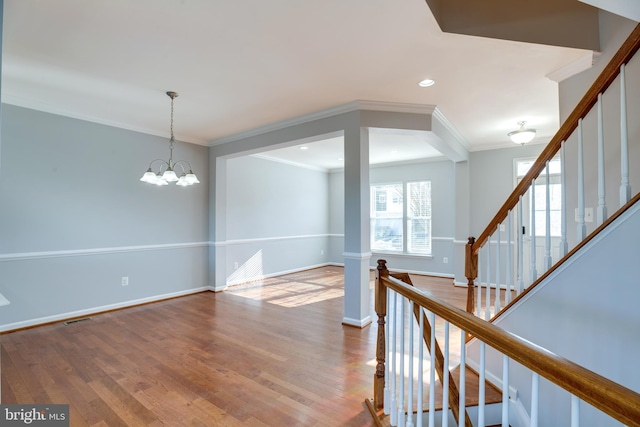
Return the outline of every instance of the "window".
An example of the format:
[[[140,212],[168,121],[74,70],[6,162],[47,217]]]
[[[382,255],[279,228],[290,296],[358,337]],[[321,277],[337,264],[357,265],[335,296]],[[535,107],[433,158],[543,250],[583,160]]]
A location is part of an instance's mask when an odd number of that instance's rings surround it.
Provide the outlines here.
[[[410,254],[431,255],[431,181],[418,181],[416,182],[371,185],[371,250],[400,252]]]
[[[549,168],[550,216],[550,236],[557,237],[561,235],[561,186],[560,179],[561,165],[559,159],[552,159],[549,163]],[[529,203],[531,203],[531,198],[535,196],[535,210],[534,214],[535,222],[535,234],[540,237],[546,235],[546,170],[543,171],[536,180],[534,192],[529,194]],[[535,160],[516,160],[516,168],[517,180],[520,181],[529,170],[533,164]],[[529,224],[529,230],[531,230],[531,218]]]

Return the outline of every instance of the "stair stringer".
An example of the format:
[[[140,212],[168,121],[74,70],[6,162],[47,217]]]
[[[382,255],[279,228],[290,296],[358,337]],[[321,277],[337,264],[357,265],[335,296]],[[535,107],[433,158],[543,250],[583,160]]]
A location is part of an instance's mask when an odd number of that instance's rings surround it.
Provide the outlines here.
[[[637,268],[640,257],[640,203],[637,202],[494,321],[494,324],[635,391],[640,391],[640,372],[637,368],[637,356],[640,352],[640,341],[637,337],[640,329],[640,312],[637,307],[640,296]],[[539,425],[570,425],[570,395],[542,377],[540,381]],[[511,392],[529,413],[531,398],[531,372],[511,360],[509,386]],[[597,427],[620,424],[584,402],[580,404],[580,425]],[[502,388],[502,355],[487,347],[486,359],[487,377]],[[468,365],[477,367],[479,359],[479,342],[474,339],[467,344]]]

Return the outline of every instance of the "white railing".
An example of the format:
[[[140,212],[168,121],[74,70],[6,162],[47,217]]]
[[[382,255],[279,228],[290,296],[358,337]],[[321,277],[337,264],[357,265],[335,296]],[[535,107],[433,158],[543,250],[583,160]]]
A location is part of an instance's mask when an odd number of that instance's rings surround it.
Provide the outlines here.
[[[607,221],[611,205],[614,212],[628,204],[632,196],[631,183],[640,184],[640,170],[630,170],[630,154],[639,152],[640,139],[629,142],[627,91],[637,96],[640,83],[640,59],[634,57],[640,43],[640,24],[630,36],[529,170],[480,236],[473,240],[467,253],[477,257],[469,279],[470,286],[475,286],[475,303],[470,301],[468,307],[474,307],[475,316],[488,320],[539,279],[569,253],[569,249],[578,247],[592,233]],[[552,206],[552,185],[560,188],[560,207],[558,213]],[[559,163],[559,176],[550,176],[551,161]],[[637,121],[633,121],[635,135],[640,132]],[[568,226],[575,217],[575,232]],[[619,197],[611,190],[616,187],[619,182]],[[633,76],[637,79],[630,84],[628,76]],[[640,108],[636,102],[634,112]],[[639,164],[636,158],[632,165]]]
[[[510,411],[509,387],[504,386],[499,403],[487,403],[486,396],[491,386],[487,386],[486,378],[489,374],[485,366],[488,349],[502,353],[502,376],[498,381],[508,386],[510,369],[516,362],[531,371],[531,406],[527,409],[530,426],[538,426],[540,376],[571,394],[570,406],[566,409],[570,417],[572,427],[580,425],[579,414],[580,402],[584,401],[613,418],[630,426],[640,426],[640,395],[599,375],[480,319],[402,281],[390,276],[384,260],[379,260],[376,281],[376,309],[379,318],[378,345],[376,380],[385,384],[374,384],[374,390],[384,389],[384,393],[373,399],[376,406],[385,410],[391,426],[478,426],[523,424]],[[477,405],[467,406],[468,395],[465,346],[468,334],[480,340]],[[438,337],[442,335],[444,344],[444,370],[440,383],[436,385]],[[451,343],[449,337],[451,326],[459,330],[460,348],[453,351],[456,355],[451,357]],[[457,413],[462,415],[454,422],[448,384],[459,396]],[[449,375],[449,367],[454,364],[459,365],[460,375],[457,383]],[[423,413],[424,393],[429,390],[428,411]],[[436,387],[443,387],[442,399],[436,400]],[[425,329],[431,329],[430,337],[424,337]],[[429,356],[424,358],[424,349],[429,349]],[[380,375],[379,367],[384,370],[384,375]],[[428,367],[424,369],[423,362],[428,362]]]

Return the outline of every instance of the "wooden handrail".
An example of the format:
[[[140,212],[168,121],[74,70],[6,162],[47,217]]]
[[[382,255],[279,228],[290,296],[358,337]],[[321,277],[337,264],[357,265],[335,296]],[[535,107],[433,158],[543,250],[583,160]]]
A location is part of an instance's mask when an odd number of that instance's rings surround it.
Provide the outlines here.
[[[524,366],[617,420],[629,426],[640,427],[640,394],[618,384],[575,363],[561,357],[514,334],[508,332],[490,323],[483,321],[468,313],[437,298],[427,291],[418,290],[394,278],[381,276],[380,281],[383,285],[409,299],[476,337],[481,341]]]
[[[597,101],[598,94],[604,92],[618,76],[621,66],[629,61],[640,47],[640,24],[638,24],[604,69],[542,152],[536,161],[493,218],[485,229],[475,241],[472,248],[473,253],[476,254],[507,216],[509,211],[517,205],[519,198],[525,194],[534,179],[544,170],[547,161],[552,159],[560,149],[562,142],[569,138],[578,125],[578,120],[585,117]]]

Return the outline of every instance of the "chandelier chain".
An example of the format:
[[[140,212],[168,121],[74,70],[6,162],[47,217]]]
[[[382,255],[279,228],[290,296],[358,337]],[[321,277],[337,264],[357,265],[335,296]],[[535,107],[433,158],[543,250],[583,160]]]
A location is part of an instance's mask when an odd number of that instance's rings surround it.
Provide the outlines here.
[[[174,132],[173,128],[174,116],[174,97],[171,97],[171,111],[170,130],[170,148],[173,149],[174,139]]]

